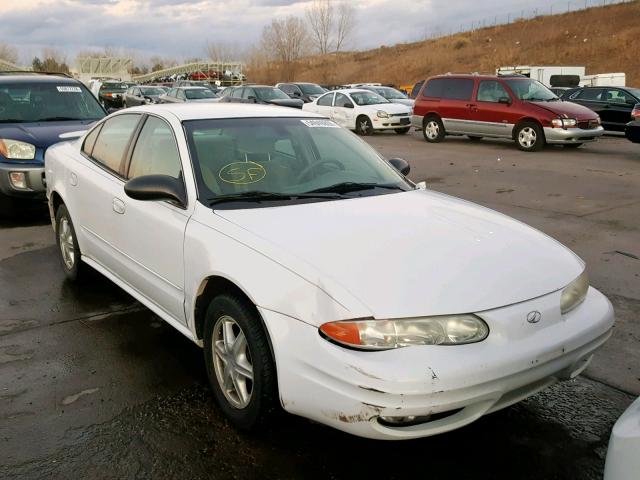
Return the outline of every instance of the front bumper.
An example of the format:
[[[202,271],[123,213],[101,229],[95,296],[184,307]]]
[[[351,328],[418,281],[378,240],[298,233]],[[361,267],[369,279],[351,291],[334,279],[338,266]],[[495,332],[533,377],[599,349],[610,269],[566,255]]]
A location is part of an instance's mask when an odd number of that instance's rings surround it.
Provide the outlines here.
[[[27,164],[18,162],[0,162],[0,192],[4,195],[19,198],[45,199],[45,195],[46,185],[44,177],[44,167],[40,165]],[[27,189],[16,188],[11,182],[9,176],[10,172],[24,172],[27,184]]]
[[[377,130],[398,129],[411,127],[411,121],[409,116],[396,117],[382,118],[377,117],[373,117],[373,128]]]
[[[568,128],[569,129],[544,127],[544,131],[546,142],[550,144],[569,144],[584,143],[597,140],[596,139],[604,134],[604,130],[602,126],[592,129]]]
[[[429,436],[455,429],[470,423],[482,416],[520,401],[557,381],[572,378],[580,373],[590,362],[593,352],[610,337],[614,317],[611,303],[599,292],[591,287],[585,302],[567,315],[560,316],[558,292],[516,305],[479,313],[488,323],[492,331],[486,341],[464,346],[419,346],[379,352],[362,352],[339,347],[321,338],[317,328],[278,313],[260,309],[271,337],[276,361],[281,402],[285,410],[355,435],[377,439],[408,439]],[[408,426],[392,426],[380,422],[380,417],[408,417],[430,417],[420,423]],[[535,325],[526,322],[526,313],[534,309],[541,312],[543,320]]]

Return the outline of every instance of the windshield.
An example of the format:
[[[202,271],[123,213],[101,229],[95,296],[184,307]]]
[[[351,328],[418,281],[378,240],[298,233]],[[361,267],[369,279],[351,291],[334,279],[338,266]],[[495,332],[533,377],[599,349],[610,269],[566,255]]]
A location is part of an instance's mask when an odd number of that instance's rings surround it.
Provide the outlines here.
[[[254,88],[255,91],[258,98],[262,100],[288,99],[291,98],[279,89],[275,88],[262,88]]]
[[[148,95],[152,96],[161,95],[165,93],[164,89],[153,87],[143,87],[142,86],[141,91],[143,95]]]
[[[361,106],[381,104],[386,103],[390,103],[385,98],[378,94],[374,92],[355,92],[350,94],[350,95],[356,104]]]
[[[216,94],[212,91],[208,89],[202,88],[203,89],[199,88],[195,89],[186,89],[185,94],[187,99],[200,99],[215,98]]]
[[[407,96],[401,92],[393,88],[388,87],[376,88],[377,93],[381,94],[383,97],[389,100],[396,99],[407,99]]]
[[[366,143],[347,130],[328,120],[322,119],[288,118],[199,119],[184,122],[198,185],[198,198],[207,206],[214,200],[228,195],[237,196],[265,193],[280,195],[311,195],[315,191],[330,192],[333,186],[341,185],[366,184],[368,190],[344,194],[346,199],[355,196],[391,193],[395,190],[409,190],[413,188],[395,169],[388,164]],[[227,208],[238,208],[238,203]]]
[[[93,95],[77,83],[64,83],[32,83],[0,84],[0,122],[9,123],[17,123],[62,120],[96,120],[104,117],[105,113]]]
[[[532,79],[525,78],[523,79],[511,79],[505,80],[506,83],[510,88],[515,96],[521,100],[530,101],[544,101],[557,100],[558,98],[554,93],[541,83]]]
[[[101,92],[105,91],[116,92],[123,92],[129,88],[129,86],[133,86],[135,84],[131,85],[126,84],[128,83],[116,82],[110,82],[108,83],[103,83],[100,88]]]
[[[297,84],[297,85],[305,95],[320,95],[328,91],[318,85],[314,84]]]

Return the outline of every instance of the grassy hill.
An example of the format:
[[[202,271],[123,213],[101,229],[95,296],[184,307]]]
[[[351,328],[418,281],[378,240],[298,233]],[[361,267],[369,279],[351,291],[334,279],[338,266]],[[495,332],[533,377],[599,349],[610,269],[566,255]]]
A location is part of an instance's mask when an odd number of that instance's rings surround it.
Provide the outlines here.
[[[400,85],[409,84],[434,74],[450,72],[495,72],[495,68],[502,65],[585,65],[588,73],[625,72],[628,86],[640,86],[640,0],[632,3],[596,7],[580,11],[519,21],[506,25],[486,28],[425,41],[378,48],[371,50],[310,57],[301,60],[296,69],[295,80],[325,83],[351,83],[367,81]],[[277,66],[250,66],[249,77],[252,82],[272,83],[281,80]]]

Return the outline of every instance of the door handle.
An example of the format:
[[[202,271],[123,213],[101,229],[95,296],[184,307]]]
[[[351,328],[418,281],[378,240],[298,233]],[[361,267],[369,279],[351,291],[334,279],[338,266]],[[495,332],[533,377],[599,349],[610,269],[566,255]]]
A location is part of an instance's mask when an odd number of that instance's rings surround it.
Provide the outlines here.
[[[467,104],[467,107],[469,107],[471,111],[477,111],[477,105],[475,104]]]
[[[73,186],[76,186],[78,182],[77,175],[71,171],[69,179],[69,183]]]
[[[115,212],[119,214],[124,214],[125,212],[125,203],[121,200],[118,198],[114,198],[112,202],[112,207],[114,211]]]

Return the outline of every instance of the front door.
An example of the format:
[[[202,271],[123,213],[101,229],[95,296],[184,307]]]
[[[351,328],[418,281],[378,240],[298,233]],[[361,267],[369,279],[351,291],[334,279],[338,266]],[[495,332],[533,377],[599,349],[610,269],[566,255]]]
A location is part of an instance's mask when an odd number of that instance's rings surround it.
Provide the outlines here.
[[[517,116],[512,98],[501,83],[495,80],[482,80],[479,83],[476,95],[476,100],[471,107],[471,115],[470,119],[474,121],[467,126],[469,132],[481,136],[500,137],[511,138],[514,125],[517,120]]]

